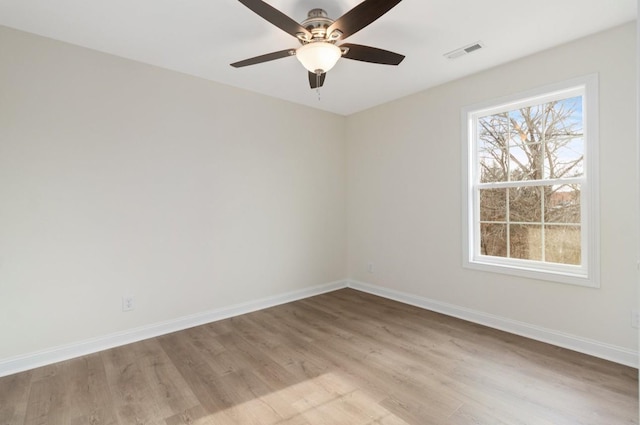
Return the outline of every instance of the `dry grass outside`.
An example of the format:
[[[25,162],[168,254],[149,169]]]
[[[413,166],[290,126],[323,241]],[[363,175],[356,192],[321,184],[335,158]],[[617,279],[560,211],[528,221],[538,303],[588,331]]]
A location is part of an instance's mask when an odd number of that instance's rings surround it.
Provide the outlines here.
[[[581,232],[580,226],[570,225],[545,225],[543,231],[543,226],[538,224],[517,225],[495,224],[481,224],[481,243],[483,255],[511,258],[575,265],[581,264]],[[511,232],[507,239],[507,231]],[[506,249],[509,242],[509,250]]]

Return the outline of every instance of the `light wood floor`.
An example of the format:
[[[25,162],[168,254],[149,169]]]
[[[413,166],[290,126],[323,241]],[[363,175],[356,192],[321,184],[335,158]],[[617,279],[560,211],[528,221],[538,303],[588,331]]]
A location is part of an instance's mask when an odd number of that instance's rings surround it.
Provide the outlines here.
[[[608,425],[638,423],[638,389],[637,370],[359,292],[346,289],[40,368],[0,379],[0,425],[37,424],[63,425],[142,424],[174,425],[275,424],[287,425],[432,424],[587,424]]]

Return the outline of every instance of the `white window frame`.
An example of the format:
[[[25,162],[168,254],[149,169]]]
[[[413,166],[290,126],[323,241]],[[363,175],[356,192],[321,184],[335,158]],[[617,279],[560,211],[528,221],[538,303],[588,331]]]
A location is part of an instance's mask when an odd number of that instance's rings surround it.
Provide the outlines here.
[[[465,268],[513,275],[517,276],[597,288],[600,284],[598,173],[598,117],[599,113],[598,92],[598,74],[593,74],[535,89],[525,92],[464,107],[461,112],[462,132],[462,148],[463,194],[462,198],[463,218],[463,264]],[[477,119],[484,116],[571,97],[576,95],[583,95],[584,144],[584,174],[581,181],[581,242],[582,264],[579,266],[483,255],[480,253],[479,208],[478,170],[476,157]]]

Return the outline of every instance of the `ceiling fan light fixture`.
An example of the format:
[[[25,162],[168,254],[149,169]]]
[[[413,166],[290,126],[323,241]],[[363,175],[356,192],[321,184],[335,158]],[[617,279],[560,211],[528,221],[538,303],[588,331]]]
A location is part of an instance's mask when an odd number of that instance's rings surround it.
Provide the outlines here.
[[[296,50],[296,56],[302,65],[309,71],[313,73],[320,74],[325,73],[333,67],[341,56],[342,52],[340,48],[334,44],[322,41],[307,43]]]

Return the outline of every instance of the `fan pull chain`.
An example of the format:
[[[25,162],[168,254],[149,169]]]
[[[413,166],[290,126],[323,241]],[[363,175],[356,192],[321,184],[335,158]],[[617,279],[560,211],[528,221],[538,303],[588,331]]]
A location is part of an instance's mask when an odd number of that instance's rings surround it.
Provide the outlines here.
[[[321,101],[320,86],[320,74],[318,73],[316,73],[316,90],[318,98],[318,101]]]

